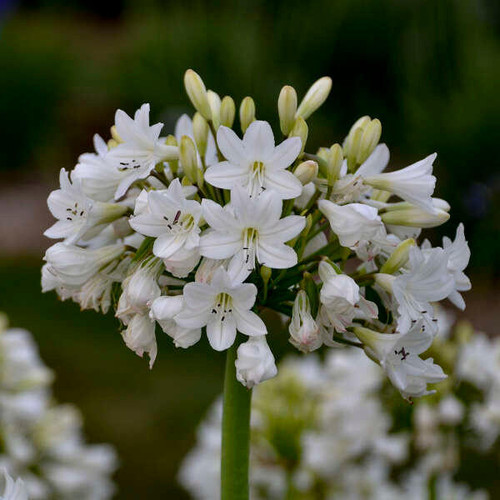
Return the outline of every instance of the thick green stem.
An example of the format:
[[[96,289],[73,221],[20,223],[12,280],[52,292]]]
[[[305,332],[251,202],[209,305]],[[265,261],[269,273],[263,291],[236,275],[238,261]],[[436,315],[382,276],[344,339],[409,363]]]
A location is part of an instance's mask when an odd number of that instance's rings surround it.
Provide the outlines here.
[[[249,485],[248,481],[249,467],[251,399],[252,391],[244,387],[236,378],[235,361],[239,342],[235,342],[227,352],[224,386],[222,433],[221,476],[221,500],[249,500]]]

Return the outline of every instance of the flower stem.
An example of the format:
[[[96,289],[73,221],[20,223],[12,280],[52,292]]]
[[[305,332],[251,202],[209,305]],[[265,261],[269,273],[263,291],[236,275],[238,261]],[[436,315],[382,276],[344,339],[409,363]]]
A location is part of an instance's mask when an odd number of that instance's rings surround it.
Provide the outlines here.
[[[251,390],[244,387],[236,378],[235,363],[239,342],[235,341],[232,347],[228,349],[227,354],[225,372],[222,431],[221,478],[221,500],[249,500],[249,485],[248,481],[249,465],[250,435]]]

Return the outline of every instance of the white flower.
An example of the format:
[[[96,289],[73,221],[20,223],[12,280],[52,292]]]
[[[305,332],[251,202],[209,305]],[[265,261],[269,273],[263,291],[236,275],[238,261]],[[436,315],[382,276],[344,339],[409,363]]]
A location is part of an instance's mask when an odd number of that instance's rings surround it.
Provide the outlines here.
[[[97,154],[93,153],[85,153],[81,155],[71,177],[80,179],[84,193],[94,200],[105,202],[112,200],[119,184],[128,175],[127,171],[122,171],[116,167],[108,157],[108,146],[100,136],[96,134],[93,139],[94,144]]]
[[[443,248],[448,257],[448,261],[447,266],[448,270],[452,275],[455,283],[454,290],[449,294],[448,298],[454,305],[461,309],[465,309],[465,302],[459,291],[467,291],[471,289],[471,283],[468,277],[463,272],[468,265],[471,253],[464,235],[464,227],[461,223],[457,228],[455,240],[453,242],[447,237],[443,237]]]
[[[122,331],[122,336],[128,348],[135,352],[138,356],[142,357],[145,352],[148,353],[150,360],[149,365],[151,369],[157,356],[157,346],[155,334],[155,322],[146,314],[135,314],[128,323],[126,330]]]
[[[239,346],[237,352],[237,358],[235,362],[237,380],[243,384],[246,388],[251,388],[260,383],[276,376],[277,370],[274,357],[267,343],[265,336],[255,336],[250,338]]]
[[[163,262],[159,259],[153,259],[138,265],[134,271],[122,282],[122,294],[119,301],[116,312],[116,317],[120,318],[126,325],[131,315],[138,314],[147,314],[151,303],[162,294],[158,283],[158,279],[163,269]]]
[[[305,291],[301,289],[297,294],[294,302],[291,322],[289,326],[290,337],[290,341],[295,347],[304,352],[309,352],[313,351],[321,346],[323,342],[318,325],[311,315],[311,310],[309,300]]]
[[[74,177],[71,183],[69,173],[64,169],[60,170],[60,189],[51,192],[47,200],[48,206],[53,216],[59,220],[43,233],[50,238],[64,238],[66,243],[71,244],[78,242],[81,238],[88,239],[99,233],[103,228],[103,224],[109,223],[120,217],[127,211],[127,207],[114,203],[105,203],[91,200],[83,191],[80,180]]]
[[[184,300],[185,308],[173,318],[181,326],[191,329],[195,329],[206,326],[208,339],[212,347],[216,350],[221,351],[226,349],[232,345],[235,339],[237,330],[249,336],[261,336],[267,333],[265,325],[258,315],[250,310],[255,302],[257,291],[255,285],[232,280],[227,271],[221,267],[214,274],[210,283],[202,283],[192,282],[184,285]]]
[[[169,259],[182,249],[192,251],[196,249],[199,242],[199,222],[202,211],[200,204],[193,200],[187,200],[184,194],[179,180],[175,179],[164,192],[150,191],[148,195],[148,210],[144,210],[141,214],[131,218],[130,223],[133,229],[146,236],[155,237],[153,252],[156,256],[165,259]]]
[[[193,271],[200,259],[200,254],[198,249],[188,250],[183,248],[167,259],[163,259],[164,264],[167,271],[177,278],[183,278],[187,277],[189,273]]]
[[[173,318],[185,308],[183,295],[176,296],[162,296],[153,301],[151,308],[150,317],[156,320],[160,325],[164,332],[172,338],[176,347],[187,348],[193,345],[199,341],[201,337],[201,328],[196,328],[192,329],[179,326]]]
[[[159,123],[149,126],[149,114],[150,108],[149,104],[144,104],[137,110],[133,119],[121,110],[117,110],[115,117],[115,124],[117,132],[123,142],[109,151],[108,159],[113,162],[117,169],[127,174],[121,181],[115,193],[115,199],[121,198],[136,180],[147,178],[157,163],[178,158],[178,149],[174,146],[169,146],[159,137],[163,124]]]
[[[427,384],[439,382],[447,378],[440,366],[433,363],[432,357],[422,361],[419,355],[427,350],[432,343],[433,336],[429,333],[422,330],[423,321],[419,321],[405,334],[383,334],[364,328],[355,328],[354,333],[364,344],[365,350],[370,357],[378,361],[387,374],[392,383],[406,399],[431,394],[435,391],[427,391]]]
[[[255,267],[255,260],[270,268],[286,269],[297,264],[297,256],[294,249],[284,243],[299,235],[305,225],[305,218],[297,215],[291,215],[281,219],[282,202],[274,191],[266,191],[257,196],[250,196],[241,188],[235,188],[231,194],[231,205],[223,207],[210,200],[202,200],[204,218],[212,228],[201,237],[200,246],[201,255],[215,259],[223,259],[232,257],[229,267],[230,271],[244,280]]]
[[[120,244],[106,246],[96,249],[86,249],[62,243],[56,243],[47,250],[44,259],[47,263],[60,282],[62,286],[79,288],[102,268],[121,255],[124,250],[124,246]]]
[[[333,232],[338,236],[341,245],[353,249],[362,242],[378,239],[383,239],[385,236],[385,230],[377,209],[364,204],[356,203],[340,206],[333,203],[327,200],[319,200],[318,205],[319,209],[328,219]]]
[[[369,176],[364,178],[364,182],[376,188],[393,193],[405,200],[427,211],[434,213],[435,209],[432,202],[432,195],[435,188],[436,178],[432,175],[433,167],[433,163],[437,155],[434,153],[422,160],[402,169],[393,172],[385,173]]]
[[[408,270],[405,270],[393,280],[392,285],[393,294],[396,301],[399,316],[398,327],[400,331],[407,331],[411,324],[423,316],[427,319],[432,312],[431,302],[437,302],[447,297],[451,292],[454,286],[454,281],[447,270],[448,256],[441,248],[435,248],[423,251],[417,247],[411,247],[409,254],[409,261]]]
[[[205,171],[205,180],[214,186],[226,189],[232,189],[239,184],[247,188],[249,193],[255,195],[265,189],[274,189],[282,199],[290,199],[298,197],[302,191],[302,184],[292,173],[286,170],[294,161],[300,153],[302,145],[300,138],[294,137],[285,140],[279,146],[275,147],[274,136],[269,123],[262,121],[253,121],[246,131],[241,141],[231,129],[223,126],[219,127],[217,134],[217,142],[220,150],[227,160],[212,166]]]
[[[355,281],[349,276],[345,274],[338,274],[327,262],[321,261],[318,268],[320,278],[323,283],[320,294],[320,299],[322,306],[320,312],[321,319],[324,324],[333,326],[336,331],[345,332],[347,327],[350,326],[355,317],[361,317],[370,318],[377,317],[378,313],[377,305],[365,299],[361,296],[359,287]]]
[[[24,482],[20,479],[15,480],[9,475],[4,468],[3,473],[5,484],[5,488],[1,496],[2,500],[28,500],[28,493]]]

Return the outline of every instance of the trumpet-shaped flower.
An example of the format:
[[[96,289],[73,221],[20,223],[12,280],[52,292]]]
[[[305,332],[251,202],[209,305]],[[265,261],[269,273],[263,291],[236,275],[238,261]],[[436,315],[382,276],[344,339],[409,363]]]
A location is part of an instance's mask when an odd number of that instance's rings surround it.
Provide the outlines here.
[[[320,328],[312,316],[309,300],[305,291],[301,289],[297,295],[294,302],[291,322],[289,326],[290,338],[290,343],[303,352],[310,352],[319,348],[323,344]]]
[[[148,195],[148,209],[143,211],[138,215],[131,218],[130,223],[133,229],[146,236],[155,237],[153,252],[158,258],[169,259],[181,250],[193,251],[197,248],[199,241],[199,222],[202,212],[201,205],[193,200],[186,200],[180,181],[176,178],[164,192],[150,191]]]
[[[293,163],[301,151],[302,143],[298,137],[293,137],[285,140],[279,146],[275,147],[274,136],[269,123],[262,121],[253,121],[246,131],[242,140],[229,128],[222,126],[218,129],[217,142],[220,150],[227,161],[212,165],[205,173],[205,180],[214,186],[226,189],[232,189],[239,184],[245,186],[250,194],[255,195],[266,189],[274,189],[281,199],[290,199],[298,197],[302,191],[302,184],[287,168]]]
[[[201,237],[200,246],[200,251],[203,256],[215,259],[223,259],[232,257],[229,267],[230,273],[244,280],[255,267],[255,261],[270,268],[285,269],[294,266],[297,262],[297,256],[294,249],[284,243],[299,235],[305,225],[305,218],[297,215],[291,215],[281,219],[282,202],[274,191],[266,191],[256,196],[250,196],[241,188],[237,188],[232,191],[230,205],[223,207],[210,200],[202,200],[204,218],[212,228]]]
[[[277,375],[277,369],[274,357],[267,343],[265,336],[255,336],[250,338],[239,346],[237,352],[237,358],[235,362],[237,380],[243,384],[246,388],[251,388],[260,383]]]
[[[463,272],[467,266],[470,258],[470,251],[465,237],[463,224],[460,224],[457,229],[455,239],[453,242],[447,237],[443,237],[443,248],[448,257],[447,268],[453,277],[455,284],[454,288],[448,298],[454,305],[461,309],[465,309],[465,302],[459,291],[467,291],[471,289],[471,284],[470,280]]]
[[[126,206],[114,203],[106,203],[92,200],[83,192],[80,180],[76,176],[71,183],[69,173],[64,169],[60,170],[60,189],[53,191],[48,198],[48,205],[52,214],[58,221],[43,233],[50,238],[64,238],[66,243],[71,244],[75,243],[82,239],[90,239],[103,229],[103,224],[109,223],[120,217],[128,210]]]
[[[169,146],[159,137],[163,124],[159,123],[149,126],[149,114],[150,108],[149,104],[144,104],[137,110],[133,119],[121,110],[117,110],[115,117],[116,130],[122,142],[108,152],[108,157],[120,172],[126,173],[117,188],[115,194],[116,199],[121,198],[135,181],[148,177],[156,164],[165,161],[178,159],[178,149],[174,146]]]
[[[103,202],[107,202],[113,200],[115,192],[120,184],[128,175],[127,171],[120,170],[108,156],[108,147],[105,141],[97,134],[95,134],[93,140],[96,153],[85,153],[79,156],[72,178],[76,177],[80,179],[84,193],[92,199]]]
[[[221,267],[214,273],[210,283],[191,282],[184,286],[184,302],[185,308],[178,314],[174,318],[178,325],[190,329],[196,329],[206,326],[208,339],[212,347],[216,350],[221,351],[230,347],[234,342],[237,330],[249,336],[261,336],[267,333],[265,325],[258,315],[250,310],[255,302],[257,291],[255,285],[232,279],[226,270]]]
[[[405,200],[421,208],[430,212],[435,211],[432,201],[432,195],[435,188],[436,178],[432,175],[433,167],[433,163],[437,155],[435,153],[407,167],[393,172],[379,174],[365,177],[364,182],[376,188],[393,193]]]
[[[67,245],[63,243],[56,243],[47,250],[44,259],[49,266],[51,272],[56,276],[60,286],[67,288],[76,287],[80,287],[101,269],[122,254],[125,247],[121,244],[110,245],[95,249],[86,249],[71,245]]]
[[[341,206],[327,200],[322,200],[318,202],[318,206],[321,211],[327,218],[333,231],[338,237],[341,245],[350,248],[354,248],[363,242],[379,239],[385,239],[385,230],[377,209],[370,206],[358,203],[353,203]]]
[[[193,345],[199,341],[201,337],[201,328],[196,328],[192,329],[179,326],[173,318],[185,308],[183,295],[177,295],[175,296],[161,296],[152,302],[150,316],[158,322],[164,332],[172,338],[176,347],[187,348]]]
[[[369,356],[380,364],[387,374],[392,383],[401,393],[405,398],[418,397],[436,392],[427,390],[427,384],[439,382],[447,378],[440,366],[433,363],[432,357],[422,361],[419,355],[427,350],[431,345],[433,337],[430,333],[422,330],[423,322],[419,321],[405,334],[383,334],[364,328],[355,328],[354,333],[364,344],[365,350]]]
[[[143,357],[144,353],[148,353],[150,361],[149,365],[151,369],[157,356],[157,346],[155,334],[155,322],[150,318],[148,314],[135,314],[129,321],[126,329],[122,332],[122,336],[127,347],[136,353],[138,356]]]

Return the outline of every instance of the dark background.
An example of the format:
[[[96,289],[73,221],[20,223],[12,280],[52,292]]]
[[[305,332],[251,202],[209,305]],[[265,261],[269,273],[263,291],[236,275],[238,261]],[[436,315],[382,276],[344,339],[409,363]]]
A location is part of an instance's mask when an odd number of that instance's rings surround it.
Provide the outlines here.
[[[500,3],[496,0],[362,0],[174,2],[142,1],[0,0],[0,308],[10,315],[13,324],[33,330],[45,361],[57,371],[56,394],[60,400],[76,402],[85,413],[89,438],[115,444],[123,464],[116,476],[120,489],[119,498],[185,498],[173,480],[180,460],[193,443],[194,427],[222,384],[223,356],[208,349],[205,341],[187,351],[176,350],[164,335],[159,335],[159,356],[153,371],[123,345],[114,320],[91,312],[79,313],[77,305],[58,302],[54,294],[42,295],[39,288],[39,270],[44,249],[50,244],[40,234],[52,223],[44,202],[49,192],[56,187],[59,168],[72,168],[81,152],[91,150],[91,137],[96,131],[106,137],[117,107],[131,113],[144,102],[151,102],[153,120],[162,120],[170,132],[179,113],[190,110],[182,85],[183,72],[190,67],[201,73],[208,87],[239,100],[249,94],[257,101],[257,117],[276,123],[276,101],[282,84],[292,84],[302,96],[314,79],[327,74],[333,78],[333,92],[324,107],[309,120],[313,147],[341,141],[354,120],[365,113],[382,120],[384,141],[390,146],[393,165],[403,166],[438,151],[435,173],[438,178],[436,194],[452,204],[451,221],[430,236],[437,245],[443,233],[453,237],[456,225],[463,220],[473,253],[470,270],[475,289],[468,294],[468,313],[479,327],[495,333],[500,302],[498,291],[500,243],[499,229],[500,71]]]

